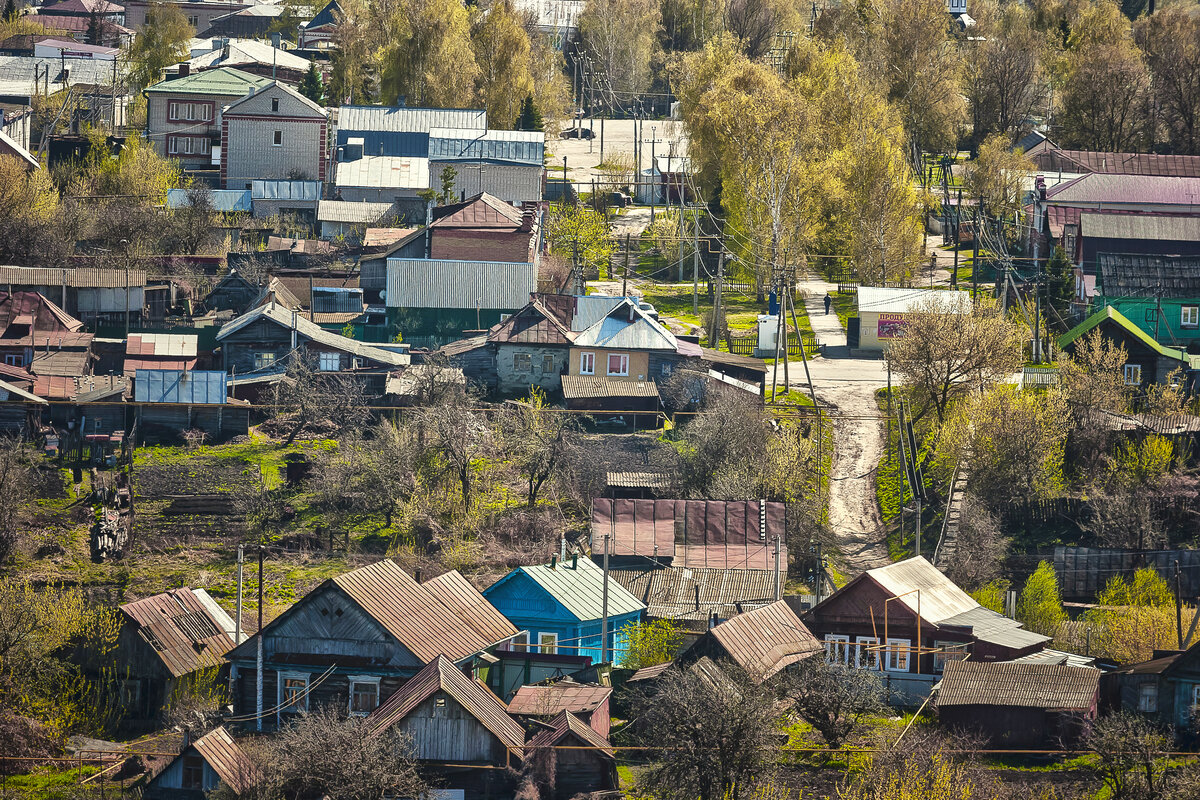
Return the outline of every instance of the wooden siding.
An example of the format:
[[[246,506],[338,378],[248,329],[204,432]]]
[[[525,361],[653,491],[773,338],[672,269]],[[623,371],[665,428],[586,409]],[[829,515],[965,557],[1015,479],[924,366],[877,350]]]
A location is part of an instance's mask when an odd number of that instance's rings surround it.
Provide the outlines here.
[[[613,774],[615,770],[614,761],[593,751],[561,749],[555,751],[556,760],[555,775],[555,800],[567,800],[577,794],[604,791],[614,788]],[[562,743],[566,746],[579,746],[583,743],[572,737]]]
[[[482,724],[447,693],[438,690],[397,724],[396,728],[412,737],[418,759],[437,762],[506,764],[505,746]]]

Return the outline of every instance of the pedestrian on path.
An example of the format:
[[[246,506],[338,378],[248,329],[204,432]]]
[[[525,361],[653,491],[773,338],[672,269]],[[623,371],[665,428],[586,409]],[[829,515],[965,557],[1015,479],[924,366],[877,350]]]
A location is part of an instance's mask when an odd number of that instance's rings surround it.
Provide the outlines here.
[[[832,301],[831,295],[827,292],[824,297],[824,301],[825,315],[828,315],[830,312]]]

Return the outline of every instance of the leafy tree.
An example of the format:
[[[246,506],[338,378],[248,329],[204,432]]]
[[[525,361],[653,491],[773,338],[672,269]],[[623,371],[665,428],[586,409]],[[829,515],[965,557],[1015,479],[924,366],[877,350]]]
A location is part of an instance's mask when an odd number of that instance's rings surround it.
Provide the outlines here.
[[[1009,137],[1001,132],[987,137],[980,146],[978,156],[966,166],[964,180],[965,195],[982,200],[982,212],[996,219],[1008,217],[1020,211],[1024,200],[1023,182],[1026,175],[1033,171],[1033,164],[1026,155],[1013,151]]]
[[[524,401],[517,403],[503,419],[502,424],[507,453],[526,480],[528,489],[528,505],[531,509],[536,505],[538,494],[545,483],[555,475],[565,447],[565,438],[569,431],[575,427],[570,415],[555,413],[549,409],[544,391],[534,387]]]
[[[602,270],[609,264],[615,245],[608,231],[608,227],[602,214],[582,205],[559,203],[551,206],[547,221],[547,238],[552,253],[576,263],[586,270]]]
[[[591,59],[590,67],[585,73],[586,80],[593,84],[609,107],[618,107],[625,104],[629,95],[643,92],[648,89],[653,78],[651,66],[655,43],[655,36],[661,17],[658,3],[651,0],[588,0],[579,19],[582,51]]]
[[[1001,614],[1005,613],[1006,597],[1011,587],[1010,581],[998,578],[993,580],[976,590],[969,593],[974,600],[984,607]]]
[[[146,9],[146,22],[134,38],[129,48],[130,72],[131,79],[139,87],[144,88],[158,82],[167,67],[187,59],[189,54],[188,43],[197,33],[178,6],[159,3],[155,3]]]
[[[830,662],[818,655],[803,660],[783,678],[782,693],[793,706],[797,714],[819,732],[827,745],[832,748],[839,748],[860,724],[865,716],[882,712],[884,708],[885,691],[881,679],[875,671],[851,667],[835,662]]]
[[[1166,130],[1168,142],[1173,152],[1187,154],[1200,154],[1200,20],[1184,6],[1171,6],[1139,20],[1135,27],[1135,36],[1149,66],[1155,97],[1160,105],[1161,118]]]
[[[1049,562],[1043,560],[1026,581],[1018,597],[1017,604],[1017,619],[1025,625],[1029,630],[1049,636],[1055,635],[1061,625],[1067,618],[1060,595],[1057,579],[1052,566]]]
[[[28,171],[20,160],[7,154],[0,154],[0,217],[30,221],[43,221],[51,219],[59,207],[59,196],[51,180],[48,170],[43,169]]]
[[[316,103],[323,104],[325,91],[323,80],[315,62],[311,62],[298,88],[298,90],[302,95]]]
[[[397,5],[398,11],[387,23],[391,35],[381,44],[384,48],[381,60],[381,97],[386,103],[395,104],[403,97],[409,106],[447,107],[469,107],[475,96],[475,86],[479,71],[471,45],[469,15],[464,5],[456,0],[405,0]]]
[[[88,133],[89,147],[82,170],[71,179],[66,193],[78,195],[123,195],[143,198],[145,206],[164,204],[169,190],[181,187],[182,173],[178,161],[162,157],[139,135],[128,136],[114,159],[105,132],[99,129],[90,129]]]
[[[664,800],[737,800],[751,785],[768,778],[773,762],[772,696],[764,689],[743,678],[713,681],[692,671],[672,668],[663,674],[653,696],[635,700],[636,711],[642,722],[644,744],[656,749],[648,751],[653,762],[639,775],[638,788]],[[721,665],[725,670],[734,671],[736,667]]]
[[[976,19],[979,36],[966,51],[966,64],[964,86],[971,108],[974,136],[980,139],[991,133],[1001,134],[1010,142],[1017,138],[1031,116],[1046,103],[1046,77],[1042,66],[1043,38],[1034,27],[1032,13],[1023,6],[1013,4],[1002,6],[992,3],[982,3],[971,10]]]
[[[1062,246],[1056,246],[1046,266],[1047,280],[1047,299],[1053,311],[1053,321],[1058,329],[1064,333],[1072,326],[1070,306],[1074,300],[1076,284],[1074,266]]]
[[[1097,597],[1096,605],[1085,613],[1084,620],[1091,632],[1089,646],[1091,654],[1123,663],[1132,663],[1151,659],[1155,650],[1174,648],[1178,645],[1174,594],[1166,581],[1152,568],[1141,568],[1129,579],[1119,575],[1112,577]]]
[[[1129,356],[1123,345],[1116,344],[1102,335],[1100,331],[1094,330],[1076,340],[1072,354],[1060,354],[1059,362],[1061,384],[1073,408],[1073,413],[1081,420],[1090,411],[1110,411],[1120,413],[1127,409],[1129,398],[1129,388],[1124,382],[1122,369]]]
[[[1019,369],[1023,361],[1022,347],[1026,335],[1023,328],[1002,316],[996,306],[981,304],[966,310],[949,308],[943,300],[931,296],[912,309],[906,319],[903,336],[892,341],[887,352],[887,358],[893,371],[910,387],[920,407],[918,418],[933,410],[940,421],[945,421],[951,404],[982,388],[1008,377]]]
[[[520,130],[533,131],[540,131],[544,129],[544,121],[540,112],[534,102],[532,95],[528,95],[522,102],[520,114],[515,127]]]
[[[533,87],[533,78],[531,72],[531,43],[520,16],[510,0],[499,0],[489,6],[487,15],[478,15],[470,33],[479,70],[477,81],[479,98],[488,113],[489,125],[506,129],[513,127],[522,113],[524,99],[530,97]]]
[[[630,623],[623,628],[621,632],[626,643],[626,651],[621,655],[620,666],[631,669],[639,669],[664,663],[673,659],[678,653],[685,641],[683,629],[669,620],[655,620],[641,623]]]

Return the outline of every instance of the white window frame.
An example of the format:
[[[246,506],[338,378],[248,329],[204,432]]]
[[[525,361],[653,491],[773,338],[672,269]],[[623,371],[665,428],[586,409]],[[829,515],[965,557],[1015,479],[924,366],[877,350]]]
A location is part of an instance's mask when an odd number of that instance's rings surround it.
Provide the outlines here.
[[[1151,681],[1139,685],[1138,690],[1138,699],[1137,710],[1142,713],[1158,713],[1158,686],[1156,682]]]
[[[277,671],[277,721],[285,714],[307,713],[309,706],[309,691],[312,673],[292,671]],[[303,681],[304,686],[300,693],[303,706],[298,709],[295,702],[289,703],[285,709],[285,687],[286,681],[298,680]]]
[[[509,651],[527,653],[530,651],[530,635],[528,631],[522,631],[510,639],[506,646]]]
[[[890,672],[909,672],[910,656],[911,640],[898,638],[887,638],[886,643],[884,669]]]
[[[540,632],[538,636],[538,650],[539,654],[557,654],[559,638],[557,632]],[[552,649],[547,650],[547,641],[551,641],[554,643],[548,646]]]
[[[273,135],[272,146],[281,147],[283,143],[283,130],[274,130]]]
[[[872,636],[857,636],[855,640],[855,667],[879,670],[881,666],[881,655],[878,649],[872,650],[866,649],[870,647],[878,648],[879,638]]]
[[[944,671],[945,664],[949,661],[956,660],[963,660],[966,656],[965,643],[957,642],[935,640],[934,647],[938,648],[933,654],[933,668],[935,673],[940,674]]]
[[[319,369],[323,372],[336,372],[341,370],[341,353],[320,352],[319,357]]]
[[[850,640],[849,635],[830,634],[826,634],[824,643],[827,656],[827,662],[848,665],[851,651]]]
[[[613,376],[621,377],[629,375],[629,355],[621,353],[611,353],[606,355],[606,375]],[[619,359],[619,371],[614,371],[611,369],[612,361],[615,358]]]
[[[256,370],[266,368],[272,366],[276,363],[276,353],[272,352],[254,352],[254,364]]]
[[[1194,329],[1200,327],[1200,306],[1181,306],[1181,328]]]
[[[1123,376],[1124,384],[1128,386],[1137,386],[1141,384],[1142,380],[1142,365],[1128,363],[1123,366]]]
[[[375,690],[375,708],[378,708],[380,701],[380,677],[367,675],[352,675],[348,677],[348,713],[352,716],[367,716],[374,708],[367,711],[354,711],[354,698],[356,685],[366,685],[373,686]]]
[[[591,351],[585,351],[580,354],[580,362],[579,375],[595,375],[595,353]]]

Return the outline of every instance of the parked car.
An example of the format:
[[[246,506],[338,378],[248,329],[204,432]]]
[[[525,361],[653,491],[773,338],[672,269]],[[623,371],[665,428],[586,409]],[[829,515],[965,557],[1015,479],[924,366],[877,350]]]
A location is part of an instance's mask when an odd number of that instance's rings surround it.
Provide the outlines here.
[[[657,321],[659,317],[658,313],[654,306],[648,302],[639,300],[638,305],[639,310],[645,315]]]
[[[596,137],[593,129],[580,127],[582,128],[570,128],[560,133],[560,138],[567,139],[575,138],[582,139],[592,139]]]

